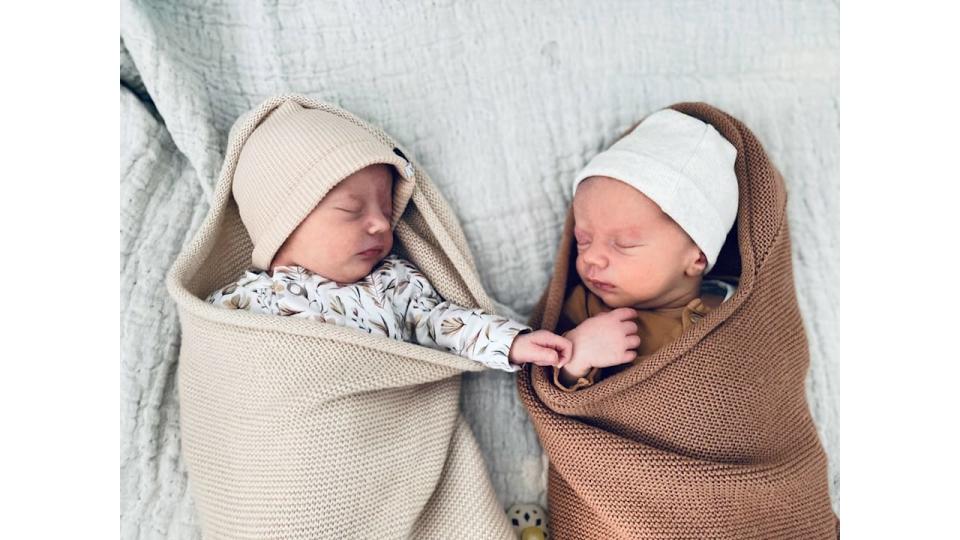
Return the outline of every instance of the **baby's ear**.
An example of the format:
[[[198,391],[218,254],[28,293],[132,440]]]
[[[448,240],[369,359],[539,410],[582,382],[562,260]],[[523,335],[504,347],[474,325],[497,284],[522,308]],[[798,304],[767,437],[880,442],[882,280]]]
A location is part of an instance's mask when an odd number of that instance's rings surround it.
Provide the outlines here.
[[[698,255],[696,259],[687,267],[685,271],[686,275],[693,277],[702,276],[704,275],[707,264],[707,260],[705,254],[698,249],[697,251]]]

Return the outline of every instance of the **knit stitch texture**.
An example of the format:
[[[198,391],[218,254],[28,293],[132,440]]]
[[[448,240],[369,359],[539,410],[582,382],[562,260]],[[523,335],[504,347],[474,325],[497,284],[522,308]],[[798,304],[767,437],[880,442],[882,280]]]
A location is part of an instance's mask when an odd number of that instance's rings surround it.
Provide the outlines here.
[[[517,385],[550,461],[548,476],[548,498],[555,538],[598,539],[710,538],[715,539],[836,539],[838,523],[830,505],[826,459],[803,390],[810,355],[794,288],[783,179],[755,137],[740,121],[704,103],[682,103],[672,107],[711,124],[738,149],[735,167],[739,186],[740,206],[737,221],[719,256],[714,275],[740,275],[737,293],[677,338],[648,358],[575,393],[566,393],[554,386],[551,370],[527,365],[520,373]],[[551,280],[529,324],[549,329],[556,327],[566,293],[581,281],[573,266],[576,256],[572,211],[568,215]]]
[[[466,529],[481,538],[509,538],[512,532],[490,484],[479,448],[459,409],[460,373],[481,370],[481,365],[451,354],[327,323],[217,308],[202,300],[214,289],[241,274],[251,263],[252,244],[230,191],[240,149],[261,118],[287,100],[342,116],[391,146],[397,145],[386,134],[339,108],[297,95],[272,97],[235,122],[210,211],[195,238],[176,259],[166,284],[177,305],[183,330],[178,377],[183,451],[204,538],[429,538],[460,537]],[[463,234],[443,200],[421,168],[416,167],[415,187],[409,204],[396,227],[398,250],[415,263],[444,297],[466,307],[493,308],[477,277]]]

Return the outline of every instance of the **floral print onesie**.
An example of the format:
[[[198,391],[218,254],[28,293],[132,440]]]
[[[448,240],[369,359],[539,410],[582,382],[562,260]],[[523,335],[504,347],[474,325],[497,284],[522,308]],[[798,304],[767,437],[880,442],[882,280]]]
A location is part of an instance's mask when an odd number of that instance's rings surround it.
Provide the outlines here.
[[[482,363],[489,367],[506,371],[517,371],[519,366],[508,362],[508,352],[517,334],[533,329],[515,321],[477,309],[464,308],[443,300],[424,275],[408,261],[390,253],[364,280],[348,284],[334,282],[298,266],[277,266],[272,276],[267,271],[249,270],[238,281],[212,293],[207,299],[209,303],[230,309],[244,309],[257,313],[306,318],[355,328],[367,332],[450,352]]]

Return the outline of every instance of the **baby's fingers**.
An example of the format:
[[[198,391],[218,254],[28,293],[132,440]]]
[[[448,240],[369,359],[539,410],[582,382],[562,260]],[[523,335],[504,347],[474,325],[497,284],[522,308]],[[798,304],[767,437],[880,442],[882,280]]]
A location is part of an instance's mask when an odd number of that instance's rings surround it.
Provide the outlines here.
[[[556,351],[558,358],[556,365],[561,366],[567,362],[572,357],[573,345],[572,341],[566,338],[544,330],[536,331],[536,343],[540,346]]]
[[[557,366],[561,368],[568,364],[572,360],[573,356],[572,347],[570,350],[560,352],[559,360]]]
[[[549,348],[541,347],[532,353],[530,361],[536,365],[541,366],[550,366],[557,365],[559,361],[559,356],[557,351]]]
[[[627,335],[625,342],[628,349],[634,349],[640,346],[642,339],[637,334]]]
[[[571,341],[564,338],[561,338],[555,345],[555,349],[558,355],[558,361],[557,366],[562,367],[572,359],[573,349],[573,345]]]
[[[572,347],[570,340],[566,338],[545,330],[540,330],[535,332],[536,343],[543,346],[555,349],[559,349],[565,347]]]
[[[609,313],[613,316],[619,320],[626,320],[633,319],[637,317],[638,313],[635,309],[626,307],[622,307],[613,310]]]
[[[624,354],[622,358],[622,362],[620,363],[625,363],[632,362],[635,358],[636,360],[637,355],[636,351],[632,350],[627,350]]]

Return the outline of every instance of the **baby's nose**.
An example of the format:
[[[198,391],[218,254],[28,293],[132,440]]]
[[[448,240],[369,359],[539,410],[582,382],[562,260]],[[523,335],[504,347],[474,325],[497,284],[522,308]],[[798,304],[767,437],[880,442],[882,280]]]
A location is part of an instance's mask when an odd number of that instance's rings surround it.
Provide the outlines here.
[[[581,252],[581,256],[589,271],[592,267],[605,268],[607,264],[607,261],[606,257],[595,249],[590,249],[584,252]]]
[[[390,227],[389,218],[380,213],[377,213],[371,217],[368,223],[367,229],[370,234],[376,234],[382,232]]]

